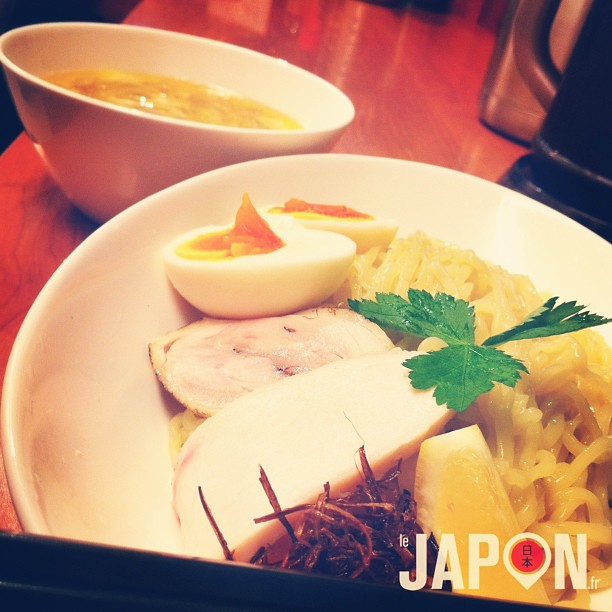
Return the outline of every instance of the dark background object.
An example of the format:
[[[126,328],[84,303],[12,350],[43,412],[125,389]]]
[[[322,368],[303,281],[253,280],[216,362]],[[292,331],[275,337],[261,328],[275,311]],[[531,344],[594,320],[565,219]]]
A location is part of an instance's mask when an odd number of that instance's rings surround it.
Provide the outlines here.
[[[533,191],[530,195],[568,214],[601,234],[609,240],[612,221],[612,64],[612,3],[607,0],[593,0],[563,75],[557,73],[541,43],[541,28],[546,29],[548,6],[555,8],[558,2],[527,3],[520,6],[515,30],[517,66],[533,92],[549,110],[532,144],[533,154],[515,164],[508,177],[513,184],[527,186]]]
[[[557,182],[555,192],[549,191],[542,186],[539,176],[534,176],[534,154],[530,153],[519,158],[498,182],[502,185],[528,196],[561,212],[590,229],[612,243],[612,222],[609,217],[609,212],[607,220],[600,214],[593,214],[588,211],[574,206],[568,202],[568,195],[572,187],[565,185],[568,189],[561,195],[556,195],[563,187],[563,183]]]
[[[81,0],[77,2],[70,0],[0,0],[0,33],[22,26],[36,23],[66,21],[120,22],[133,7],[137,4],[137,0]],[[4,151],[23,129],[22,125],[16,112],[5,81],[4,76],[0,80],[0,152]]]
[[[558,197],[566,198],[569,203],[587,214],[598,217],[610,223],[612,219],[612,39],[610,35],[612,27],[612,3],[607,0],[594,0],[593,4],[555,97],[542,127],[534,141],[534,177],[543,189]]]

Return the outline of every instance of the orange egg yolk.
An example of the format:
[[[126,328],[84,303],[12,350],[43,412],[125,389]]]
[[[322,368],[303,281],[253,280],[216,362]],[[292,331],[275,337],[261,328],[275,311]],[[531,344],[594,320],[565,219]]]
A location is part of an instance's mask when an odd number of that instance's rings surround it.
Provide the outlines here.
[[[253,255],[272,252],[282,247],[284,243],[279,236],[275,234],[268,224],[257,212],[250,200],[248,194],[244,194],[241,205],[236,214],[234,226],[228,230],[219,230],[200,235],[176,247],[176,254],[186,259],[205,259],[214,260],[229,259],[247,255]]]
[[[294,198],[286,202],[283,206],[279,206],[269,209],[268,213],[289,214],[297,218],[310,219],[331,219],[352,221],[367,220],[374,219],[371,215],[364,213],[343,205],[318,204],[306,202],[302,200]]]

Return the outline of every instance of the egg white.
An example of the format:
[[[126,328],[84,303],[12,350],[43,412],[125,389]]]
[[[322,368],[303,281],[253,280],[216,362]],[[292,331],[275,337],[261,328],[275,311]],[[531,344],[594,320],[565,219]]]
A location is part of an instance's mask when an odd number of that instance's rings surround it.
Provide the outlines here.
[[[273,229],[286,245],[269,253],[242,256],[215,261],[188,259],[178,256],[175,251],[178,245],[199,235],[228,228],[217,226],[210,226],[187,232],[165,247],[163,257],[168,278],[174,287],[182,297],[206,315],[218,318],[239,319],[281,315],[321,304],[340,286],[345,279],[356,252],[356,243],[346,236],[336,233],[308,229],[279,219],[279,223],[272,222]]]
[[[375,245],[386,249],[397,233],[399,225],[398,220],[383,218],[362,219],[322,218],[308,218],[296,217],[288,213],[270,213],[265,209],[258,209],[259,214],[271,223],[275,218],[289,218],[293,219],[304,228],[316,230],[334,232],[348,237],[357,244],[357,253],[363,253]]]

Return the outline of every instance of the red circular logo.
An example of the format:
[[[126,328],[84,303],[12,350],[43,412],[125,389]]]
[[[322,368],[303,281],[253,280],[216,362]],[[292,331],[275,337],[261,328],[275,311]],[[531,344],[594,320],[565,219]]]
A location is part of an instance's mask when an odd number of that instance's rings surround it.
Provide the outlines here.
[[[510,553],[510,559],[513,566],[517,571],[526,574],[530,574],[539,570],[542,566],[545,560],[545,552],[542,546],[535,540],[529,538],[525,538],[517,541],[513,546]]]

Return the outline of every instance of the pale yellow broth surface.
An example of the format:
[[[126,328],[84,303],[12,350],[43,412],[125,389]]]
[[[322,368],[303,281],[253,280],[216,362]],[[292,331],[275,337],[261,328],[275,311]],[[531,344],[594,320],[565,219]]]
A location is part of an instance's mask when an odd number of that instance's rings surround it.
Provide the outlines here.
[[[204,123],[245,128],[284,129],[302,129],[301,125],[294,119],[270,107],[231,91],[210,84],[205,85],[185,80],[153,74],[105,69],[81,69],[55,72],[45,75],[45,80],[59,86],[99,100],[129,108],[165,116]]]

